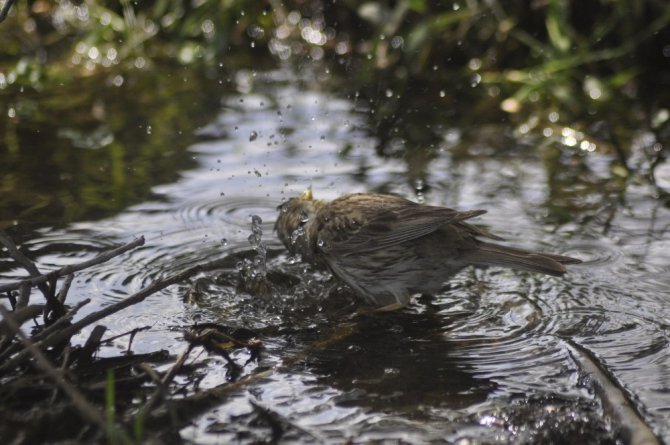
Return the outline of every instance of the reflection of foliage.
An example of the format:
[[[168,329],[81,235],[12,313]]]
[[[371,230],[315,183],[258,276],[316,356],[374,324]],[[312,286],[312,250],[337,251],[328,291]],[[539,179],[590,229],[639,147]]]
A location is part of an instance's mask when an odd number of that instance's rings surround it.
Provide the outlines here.
[[[219,106],[219,99],[211,93],[216,89],[212,82],[195,71],[174,76],[169,72],[159,75],[142,72],[130,72],[121,77],[123,87],[115,85],[112,78],[105,87],[98,75],[83,79],[78,85],[47,93],[21,95],[11,100],[9,108],[15,111],[17,117],[0,122],[0,151],[3,161],[0,166],[0,226],[6,226],[15,221],[30,225],[102,217],[148,197],[150,185],[177,180],[177,171],[192,164],[191,155],[183,149],[192,142],[194,129],[205,122],[207,114]],[[0,95],[0,105],[6,105],[5,100]]]

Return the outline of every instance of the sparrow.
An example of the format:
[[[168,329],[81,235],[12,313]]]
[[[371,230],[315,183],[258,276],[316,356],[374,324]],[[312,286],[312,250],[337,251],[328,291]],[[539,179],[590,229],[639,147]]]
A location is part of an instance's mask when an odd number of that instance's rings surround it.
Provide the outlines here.
[[[278,237],[292,255],[299,255],[303,261],[327,268],[332,274],[347,284],[370,305],[380,307],[403,307],[415,293],[434,294],[455,274],[467,266],[498,266],[557,276],[563,275],[566,271],[565,265],[582,263],[579,259],[566,256],[534,252],[489,242],[501,238],[465,221],[484,214],[486,210],[457,211],[449,208],[419,204],[396,195],[373,193],[359,193],[342,196],[330,202],[314,199],[312,190],[308,189],[300,196],[289,199],[278,207],[279,214],[275,226]]]

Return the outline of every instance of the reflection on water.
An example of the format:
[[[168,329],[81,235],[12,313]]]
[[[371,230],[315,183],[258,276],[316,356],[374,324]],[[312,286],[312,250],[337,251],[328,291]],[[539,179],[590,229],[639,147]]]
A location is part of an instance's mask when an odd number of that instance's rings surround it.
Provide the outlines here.
[[[153,187],[150,198],[104,220],[74,223],[59,229],[45,229],[25,244],[46,271],[83,258],[143,234],[147,244],[109,263],[83,271],[72,284],[70,303],[92,296],[99,306],[120,299],[156,278],[202,262],[210,265],[192,284],[177,285],[106,321],[113,334],[147,324],[152,330],[138,335],[134,350],[179,349],[178,326],[206,321],[259,329],[265,346],[260,363],[247,363],[241,371],[246,375],[262,367],[278,367],[275,373],[236,392],[182,434],[200,443],[261,440],[248,432],[256,420],[252,401],[276,412],[295,426],[286,436],[303,442],[392,439],[407,443],[435,442],[492,443],[613,443],[616,433],[604,418],[600,403],[565,347],[565,338],[590,351],[632,398],[645,420],[665,439],[670,440],[670,365],[667,294],[669,272],[668,209],[658,206],[642,186],[632,187],[623,198],[628,204],[612,209],[596,183],[602,175],[576,175],[565,185],[557,172],[576,161],[569,155],[540,160],[537,151],[520,146],[502,153],[486,131],[479,140],[475,132],[461,133],[455,150],[449,129],[425,159],[415,152],[406,161],[375,156],[376,139],[355,104],[328,94],[285,84],[277,73],[256,76],[253,95],[225,97],[219,114],[198,131],[201,139],[188,153],[198,166],[183,172],[175,182]],[[343,193],[377,190],[415,196],[418,191],[427,203],[467,209],[484,208],[490,211],[477,221],[521,245],[583,258],[563,279],[499,269],[464,270],[434,297],[422,296],[401,313],[361,315],[350,292],[325,273],[287,256],[272,233],[277,204],[311,185],[318,199],[331,199]],[[249,243],[251,214],[261,217],[262,242],[267,248],[267,292],[241,291],[239,265],[257,255]],[[204,389],[226,381],[222,361],[211,360],[201,384]],[[22,275],[2,261],[0,268],[3,280]]]

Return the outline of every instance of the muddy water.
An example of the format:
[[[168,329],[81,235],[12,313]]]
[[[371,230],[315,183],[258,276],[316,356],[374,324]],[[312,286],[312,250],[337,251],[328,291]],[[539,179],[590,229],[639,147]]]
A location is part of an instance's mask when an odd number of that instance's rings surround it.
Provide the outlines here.
[[[368,127],[368,111],[355,101],[286,83],[283,71],[257,75],[252,94],[226,97],[219,115],[199,131],[202,141],[189,149],[196,167],[183,172],[178,181],[153,188],[157,200],[140,203],[111,218],[40,231],[38,236],[25,243],[45,270],[87,258],[104,249],[144,235],[148,243],[116,260],[81,272],[70,291],[70,303],[92,296],[96,309],[130,294],[155,279],[200,263],[215,264],[196,278],[197,286],[177,285],[106,321],[112,335],[145,325],[152,328],[138,335],[132,348],[137,352],[184,349],[180,327],[202,321],[256,329],[265,345],[260,360],[247,363],[246,351],[232,354],[244,376],[262,369],[275,369],[269,376],[242,387],[181,434],[197,443],[250,443],[268,437],[271,427],[253,422],[254,402],[280,416],[286,427],[285,439],[306,442],[393,439],[408,443],[615,443],[618,428],[604,413],[602,401],[570,352],[576,347],[590,356],[628,397],[644,421],[664,440],[670,440],[670,357],[668,342],[670,265],[670,211],[655,201],[651,187],[633,181],[614,206],[600,187],[599,166],[609,163],[611,154],[588,153],[593,172],[572,180],[556,180],[578,156],[566,147],[538,149],[520,142],[503,150],[491,138],[447,129],[416,183],[404,160],[375,156],[376,141]],[[409,308],[393,314],[358,315],[356,298],[329,275],[288,257],[272,232],[276,205],[312,185],[316,198],[331,199],[345,193],[376,190],[396,193],[428,203],[463,209],[488,209],[477,221],[518,245],[582,258],[584,262],[561,279],[498,269],[467,269],[452,279],[437,296],[417,298]],[[275,273],[269,293],[237,291],[239,265],[254,252],[249,242],[251,215],[260,216],[269,274]],[[223,358],[209,357],[201,372],[200,389],[216,386],[233,377]],[[126,345],[120,342],[102,353],[115,354]],[[3,280],[21,274],[12,270],[3,272]],[[510,133],[502,124],[487,131]],[[571,216],[556,218],[556,206]],[[455,155],[454,140],[463,150]]]

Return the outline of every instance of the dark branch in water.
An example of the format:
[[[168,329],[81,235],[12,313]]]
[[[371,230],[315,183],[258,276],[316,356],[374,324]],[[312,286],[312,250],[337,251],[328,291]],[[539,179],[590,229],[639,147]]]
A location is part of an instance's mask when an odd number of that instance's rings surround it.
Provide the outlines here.
[[[582,372],[590,376],[596,393],[600,398],[604,411],[613,419],[613,424],[618,426],[626,442],[632,445],[659,445],[660,443],[649,426],[645,422],[642,417],[636,410],[630,399],[619,386],[614,379],[610,378],[590,352],[571,340],[564,338],[571,356]]]
[[[107,261],[145,243],[145,239],[142,235],[141,237],[131,242],[112,250],[107,251],[89,260],[76,264],[66,266],[46,274],[40,274],[31,278],[15,282],[0,285],[0,292],[17,289],[24,283],[35,285],[45,283],[54,277],[58,278],[64,276],[69,275],[84,269]],[[18,260],[13,256],[14,260]]]
[[[0,10],[0,23],[4,21],[6,18],[12,6],[16,1],[17,0],[6,0],[3,6]]]

